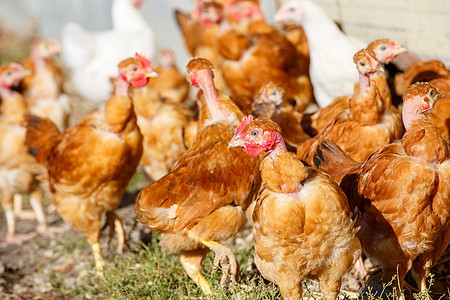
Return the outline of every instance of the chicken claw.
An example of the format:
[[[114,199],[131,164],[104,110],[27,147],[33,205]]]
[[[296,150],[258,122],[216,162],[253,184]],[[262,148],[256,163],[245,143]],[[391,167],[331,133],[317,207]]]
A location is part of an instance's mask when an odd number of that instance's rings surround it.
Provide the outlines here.
[[[221,245],[220,247],[214,247],[210,249],[215,252],[214,267],[214,271],[218,270],[219,264],[222,266],[222,272],[223,274],[220,281],[220,286],[225,286],[229,273],[233,281],[236,281],[237,273],[237,262],[234,254],[230,249],[226,247]]]
[[[214,273],[218,269],[219,265],[222,267],[222,272],[223,274],[220,281],[220,286],[225,286],[226,282],[227,282],[228,274],[230,274],[233,281],[236,281],[237,275],[238,266],[237,261],[234,254],[232,250],[218,243],[213,241],[209,241],[199,238],[198,240],[203,244],[209,248],[215,253],[214,266]]]

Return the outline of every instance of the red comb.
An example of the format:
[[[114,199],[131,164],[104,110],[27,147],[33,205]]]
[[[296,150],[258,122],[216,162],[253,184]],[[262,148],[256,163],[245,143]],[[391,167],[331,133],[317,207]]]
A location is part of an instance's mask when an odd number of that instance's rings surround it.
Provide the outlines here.
[[[240,124],[236,130],[235,134],[238,134],[242,132],[246,126],[250,124],[253,120],[253,116],[251,115],[247,115],[249,116],[244,117]]]
[[[152,69],[152,64],[150,60],[149,60],[144,56],[136,52],[135,55],[136,59],[137,59],[142,63],[145,68],[149,68]]]

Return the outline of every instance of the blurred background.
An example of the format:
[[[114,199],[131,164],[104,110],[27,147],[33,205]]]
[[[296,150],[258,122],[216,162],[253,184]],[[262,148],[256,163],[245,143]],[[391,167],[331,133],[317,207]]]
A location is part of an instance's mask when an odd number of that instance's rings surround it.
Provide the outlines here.
[[[450,66],[450,1],[446,0],[425,1],[421,0],[379,0],[375,1],[363,0],[315,0],[346,32],[368,42],[378,38],[388,37],[394,39],[403,44],[413,53],[424,59],[438,59]],[[76,22],[88,30],[103,30],[111,28],[111,10],[112,0],[0,0],[0,52],[12,51],[12,55],[19,55],[22,49],[8,49],[11,45],[11,37],[24,41],[34,35],[45,37],[53,37],[59,39],[61,27],[69,21]],[[171,48],[175,53],[178,67],[184,68],[189,58],[179,30],[174,17],[174,9],[178,9],[184,12],[191,12],[194,5],[194,0],[146,0],[140,10],[156,34],[159,48]],[[260,0],[267,19],[271,23],[277,6],[285,1],[279,0]],[[9,38],[9,42],[3,39],[6,34]]]

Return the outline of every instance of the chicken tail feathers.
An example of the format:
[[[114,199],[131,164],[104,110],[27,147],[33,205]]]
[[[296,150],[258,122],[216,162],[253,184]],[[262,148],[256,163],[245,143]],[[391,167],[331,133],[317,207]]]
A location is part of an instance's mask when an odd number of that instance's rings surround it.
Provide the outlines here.
[[[347,174],[356,173],[360,166],[360,164],[352,159],[349,155],[344,152],[337,144],[330,140],[323,140],[317,147],[313,155],[313,163],[315,167],[320,170],[329,174],[332,179],[338,183],[340,183]]]
[[[317,130],[316,129],[312,127],[312,120],[311,118],[313,114],[311,113],[304,113],[300,124],[304,131],[306,133],[310,136],[312,137],[318,134]]]
[[[58,130],[52,121],[47,118],[44,119],[34,115],[27,115],[25,116],[27,132],[26,133],[26,138],[25,142],[29,149],[29,153],[36,157],[37,162],[40,164],[45,164],[46,158],[51,150],[52,142],[55,137],[59,135],[59,131]]]

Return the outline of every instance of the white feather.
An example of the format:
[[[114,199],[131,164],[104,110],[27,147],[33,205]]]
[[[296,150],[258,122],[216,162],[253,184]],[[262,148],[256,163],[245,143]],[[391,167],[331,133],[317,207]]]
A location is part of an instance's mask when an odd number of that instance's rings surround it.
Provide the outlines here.
[[[112,86],[109,79],[117,76],[117,66],[119,62],[128,57],[134,56],[136,52],[144,55],[151,60],[155,58],[157,53],[156,37],[152,29],[138,10],[133,4],[131,0],[114,0],[112,7],[112,30],[92,32],[86,30],[77,23],[69,23],[63,26],[61,34],[63,47],[62,58],[70,69],[72,83],[79,94],[83,97],[97,104],[104,102],[111,96]]]
[[[366,43],[355,38],[345,35],[328,15],[318,6],[312,2],[307,0],[291,0],[282,5],[275,15],[275,22],[294,22],[303,27],[307,36],[310,53],[310,76],[314,91],[314,95],[320,107],[324,107],[330,103],[336,98],[341,96],[353,94],[354,84],[358,82],[358,73],[353,62],[353,55],[358,51],[366,47]]]

